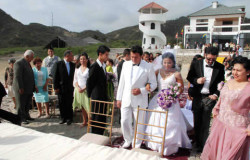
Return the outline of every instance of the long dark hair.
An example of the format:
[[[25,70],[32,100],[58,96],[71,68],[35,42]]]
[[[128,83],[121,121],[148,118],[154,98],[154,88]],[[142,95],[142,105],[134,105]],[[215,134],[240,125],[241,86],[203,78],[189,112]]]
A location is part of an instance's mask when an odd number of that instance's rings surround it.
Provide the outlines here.
[[[91,67],[90,66],[90,61],[87,53],[86,52],[82,52],[84,53],[80,54],[79,58],[80,60],[80,57],[85,56],[87,60],[87,68]],[[82,65],[80,64],[78,68]]]
[[[173,61],[173,65],[172,68],[175,68],[176,67],[176,63],[175,58],[173,54],[174,53],[168,52],[166,54],[165,52],[162,56],[162,63],[163,65],[163,60],[166,58],[168,58],[172,60]]]

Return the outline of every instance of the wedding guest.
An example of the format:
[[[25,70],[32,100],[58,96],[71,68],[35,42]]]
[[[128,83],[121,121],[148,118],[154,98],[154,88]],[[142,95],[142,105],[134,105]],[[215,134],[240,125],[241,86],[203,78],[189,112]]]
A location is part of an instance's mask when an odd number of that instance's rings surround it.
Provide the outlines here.
[[[116,56],[114,61],[114,65],[117,65],[119,63],[119,59],[117,58],[121,55],[118,53],[116,53]]]
[[[79,67],[81,65],[80,62],[80,55],[75,55],[73,61],[72,62],[76,65],[74,66]]]
[[[142,57],[144,61],[148,62],[149,64],[150,60],[150,56],[149,52],[144,52],[143,55],[143,57]]]
[[[130,59],[130,49],[125,49],[123,52],[123,58],[118,64],[117,68],[118,82],[119,83],[121,73],[123,65],[123,64],[125,61],[129,61]]]
[[[113,82],[115,77],[114,78],[113,65],[113,61],[112,59],[108,59],[106,62],[106,66],[107,78],[107,94],[109,101],[113,101],[114,99],[114,86]]]
[[[152,91],[156,88],[157,84],[156,79],[154,72],[153,66],[142,59],[143,51],[140,46],[133,46],[131,49],[131,61],[124,62],[117,93],[117,107],[121,109],[121,127],[123,135],[125,142],[122,146],[124,148],[130,147],[132,142],[134,138],[134,128],[132,124],[136,124],[135,123],[137,116],[137,107],[139,106],[143,108],[147,108],[148,104],[148,95],[149,91],[146,90],[146,84],[149,83]],[[140,148],[142,141],[137,139],[136,142],[135,148]],[[140,125],[138,127],[138,132],[144,132],[144,126]],[[138,115],[138,119],[142,122],[144,117]],[[142,135],[138,135],[139,138],[142,138]]]
[[[87,125],[88,117],[87,113],[89,112],[90,108],[89,103],[89,99],[87,95],[86,86],[86,82],[89,75],[89,71],[90,63],[87,53],[83,52],[80,56],[80,65],[75,71],[73,84],[75,88],[74,91],[73,110],[80,109],[82,110],[83,122],[82,126],[86,126]]]
[[[197,152],[201,152],[205,144],[205,142],[208,136],[211,116],[211,113],[214,106],[219,95],[219,91],[217,89],[217,85],[222,81],[224,81],[224,66],[216,61],[218,54],[218,49],[214,47],[208,49],[208,53],[205,54],[205,60],[198,60],[194,63],[192,63],[189,71],[187,76],[187,80],[194,85],[193,89],[194,91],[192,108],[194,115],[194,125],[196,145]]]
[[[211,132],[206,142],[206,144],[202,153],[201,158],[203,160],[249,160],[250,129],[250,119],[249,115],[250,107],[250,96],[249,92],[250,88],[250,82],[247,80],[250,74],[250,60],[244,57],[238,56],[233,62],[233,68],[232,72],[234,79],[227,82],[222,89],[219,100],[215,106],[213,110],[213,123],[211,128]]]
[[[55,63],[61,60],[61,58],[57,56],[54,55],[54,49],[52,48],[48,48],[47,52],[48,54],[48,56],[47,57],[43,59],[42,66],[42,67],[46,67],[48,71],[48,75],[52,78],[53,74],[54,70],[53,72],[53,67]]]
[[[92,64],[89,70],[89,76],[87,80],[87,91],[88,97],[89,97],[94,100],[106,101],[108,100],[107,93],[107,86],[106,71],[106,67],[105,63],[108,59],[109,54],[110,50],[107,46],[103,45],[102,45],[98,47],[97,52],[98,57],[95,63]],[[90,118],[94,121],[102,122],[106,123],[106,118],[105,116],[97,115],[93,115],[92,117],[88,117]],[[92,127],[92,133],[103,135],[104,131],[104,129],[95,127]],[[92,106],[99,106],[100,104],[101,111],[103,111],[105,115],[107,111],[103,109],[105,108],[102,104],[98,103],[92,103]],[[97,123],[93,123],[91,124],[103,127],[106,125],[98,123]],[[99,107],[92,107],[92,111],[97,112]]]
[[[30,123],[26,120],[35,120],[29,116],[29,110],[31,105],[33,92],[35,91],[35,84],[33,71],[30,64],[34,57],[34,52],[31,50],[26,50],[23,58],[17,61],[14,65],[14,71],[13,86],[16,102],[16,104],[18,115],[21,118],[22,124],[28,124]]]
[[[60,61],[55,64],[55,72],[53,81],[54,85],[55,93],[58,94],[59,104],[60,113],[61,117],[61,122],[60,120],[59,124],[63,124],[67,122],[67,125],[71,125],[73,118],[73,110],[72,106],[73,100],[73,94],[74,90],[73,83],[75,69],[75,65],[76,64],[72,63],[73,59],[73,52],[70,50],[66,50],[64,53],[64,60]]]
[[[233,68],[232,63],[232,59],[230,55],[228,55],[224,60],[223,65],[224,63],[225,71],[225,80],[227,81],[231,79],[232,79],[232,66]]]
[[[154,61],[154,57],[153,53],[150,53],[149,60],[150,64],[151,63]]]
[[[12,58],[8,60],[9,65],[10,66],[6,68],[5,73],[5,88],[9,89],[8,90],[8,95],[11,99],[12,98],[14,105],[14,109],[16,109],[16,102],[14,92],[12,85],[13,85],[14,72],[13,70],[14,64],[16,60],[13,58]]]
[[[47,68],[45,67],[41,67],[42,65],[42,60],[38,57],[33,60],[33,63],[35,67],[33,67],[34,77],[35,82],[35,86],[36,92],[34,92],[35,102],[36,100],[36,105],[38,109],[39,113],[38,112],[37,118],[40,118],[42,115],[42,103],[46,104],[45,105],[46,113],[46,118],[48,118],[50,117],[49,112],[49,107],[48,86],[49,78]]]

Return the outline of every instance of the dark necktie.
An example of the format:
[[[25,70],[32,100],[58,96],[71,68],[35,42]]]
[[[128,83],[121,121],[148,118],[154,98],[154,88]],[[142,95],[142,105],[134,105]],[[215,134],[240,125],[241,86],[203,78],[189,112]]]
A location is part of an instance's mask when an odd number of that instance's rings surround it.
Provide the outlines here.
[[[133,66],[139,66],[141,64],[133,64]]]

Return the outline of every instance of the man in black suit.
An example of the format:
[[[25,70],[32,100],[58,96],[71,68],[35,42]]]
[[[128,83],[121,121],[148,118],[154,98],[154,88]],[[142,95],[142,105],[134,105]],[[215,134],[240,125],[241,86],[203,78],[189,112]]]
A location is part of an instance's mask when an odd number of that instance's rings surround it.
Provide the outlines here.
[[[73,119],[73,111],[72,107],[73,99],[73,93],[74,89],[73,84],[73,80],[75,68],[75,64],[71,62],[73,59],[73,55],[72,51],[68,50],[64,52],[64,60],[59,61],[55,64],[53,81],[54,85],[55,93],[58,94],[59,104],[59,106],[61,117],[60,125],[67,122],[67,126],[71,124]]]
[[[109,60],[108,59],[109,54],[110,50],[107,46],[101,45],[97,50],[97,52],[98,58],[95,63],[92,64],[89,70],[89,77],[86,84],[88,97],[89,97],[94,100],[108,101],[107,92],[107,87],[106,72],[106,68],[105,61]],[[99,116],[95,115],[90,119],[103,122],[106,122],[106,117],[104,116]],[[94,133],[102,135],[104,131],[104,129],[100,128],[92,127],[92,133]],[[96,108],[94,103],[92,103],[92,111],[98,112],[99,106],[99,104],[96,104]],[[106,113],[107,107],[105,107],[101,105],[101,110],[99,110],[103,113]],[[93,124],[94,125],[103,126],[105,126],[98,123]]]
[[[216,61],[218,54],[218,48],[210,47],[205,55],[205,59],[199,60],[191,64],[190,70],[188,74],[187,79],[190,83],[194,85],[193,89],[195,94],[193,98],[193,104],[192,108],[194,115],[194,124],[196,143],[197,151],[201,152],[204,146],[209,133],[209,129],[211,117],[211,113],[214,106],[219,95],[219,91],[217,89],[217,84],[224,80],[224,66]]]
[[[130,49],[125,49],[123,52],[123,58],[118,64],[117,68],[118,82],[119,83],[121,73],[123,64],[125,61],[129,61],[130,59]]]

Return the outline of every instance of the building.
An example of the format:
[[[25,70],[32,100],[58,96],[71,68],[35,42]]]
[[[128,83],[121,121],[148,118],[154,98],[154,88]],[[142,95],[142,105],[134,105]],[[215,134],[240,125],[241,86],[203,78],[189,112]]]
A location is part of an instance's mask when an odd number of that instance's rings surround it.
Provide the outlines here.
[[[246,24],[243,23],[245,16],[245,6],[237,6],[229,7],[219,3],[216,1],[211,3],[212,5],[189,15],[190,21],[190,25],[184,27],[184,42],[185,46],[189,45],[193,49],[196,42],[201,43],[211,43],[217,42],[222,50],[226,42],[230,43],[230,42],[244,46],[247,42],[247,38],[249,42],[250,34],[250,23]]]
[[[53,48],[60,48],[81,46],[82,48],[82,46],[86,46],[91,44],[95,44],[102,43],[102,42],[95,39],[91,37],[82,38],[74,37],[63,37],[59,36],[57,37],[56,37],[49,42],[44,48],[48,48],[52,47]]]
[[[168,10],[161,6],[153,2],[139,9],[140,14],[139,17],[139,28],[143,33],[142,48],[145,49],[156,50],[164,48],[164,47],[166,44],[166,36],[161,31],[161,24],[165,23],[166,21],[166,16],[165,14]]]

